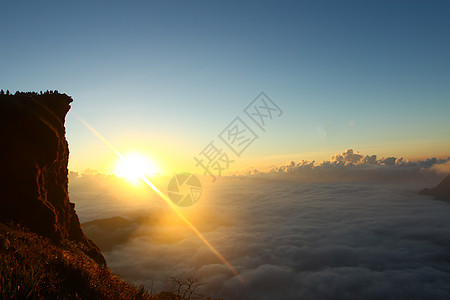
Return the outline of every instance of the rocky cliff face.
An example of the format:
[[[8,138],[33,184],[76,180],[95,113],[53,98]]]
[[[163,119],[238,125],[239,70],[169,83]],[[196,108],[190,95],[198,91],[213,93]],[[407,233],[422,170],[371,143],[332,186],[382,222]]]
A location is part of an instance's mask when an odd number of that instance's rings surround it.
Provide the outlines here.
[[[31,94],[0,95],[0,221],[19,223],[29,228],[33,231],[58,243],[64,240],[70,240],[81,243],[86,253],[99,263],[105,264],[105,260],[97,246],[86,237],[80,226],[79,220],[74,208],[74,204],[70,202],[68,194],[68,144],[66,140],[64,123],[65,117],[70,108],[71,98],[65,94],[52,93],[43,95]]]

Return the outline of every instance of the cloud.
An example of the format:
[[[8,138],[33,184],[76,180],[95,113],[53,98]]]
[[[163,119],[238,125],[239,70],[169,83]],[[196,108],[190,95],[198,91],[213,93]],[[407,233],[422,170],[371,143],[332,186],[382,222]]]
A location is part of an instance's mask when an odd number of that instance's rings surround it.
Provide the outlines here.
[[[355,154],[353,150],[354,149],[347,149],[346,151],[341,154],[337,154],[331,157],[330,162],[344,163],[346,165],[358,164],[363,158],[363,156],[358,153],[358,151],[357,150]]]
[[[446,167],[450,159],[440,159],[432,158],[421,161],[409,161],[400,157],[384,157],[378,158],[377,155],[364,155],[352,149],[348,149],[341,153],[331,156],[329,160],[318,162],[305,160],[298,162],[292,161],[285,165],[274,167],[265,171],[259,171],[255,169],[247,170],[244,172],[234,174],[237,176],[247,175],[259,179],[268,179],[272,180],[287,179],[303,182],[352,182],[383,181],[409,181],[414,180],[419,181],[432,182],[441,178],[441,173],[450,168]]]
[[[194,274],[204,282],[202,294],[230,299],[448,299],[450,295],[448,284],[450,280],[450,204],[416,194],[423,186],[415,181],[332,183],[302,183],[287,181],[258,181],[251,177],[225,178],[208,187],[203,198],[194,206],[181,210],[241,274],[245,282],[241,283],[170,210],[158,205],[153,197],[134,199],[124,190],[116,189],[115,194],[109,193],[106,176],[99,178],[91,176],[71,187],[71,199],[84,207],[79,213],[102,217],[117,213],[130,221],[117,223],[121,226],[134,226],[131,234],[104,253],[111,268],[123,278],[131,282],[163,291],[168,285],[167,279],[174,273]],[[335,170],[336,165],[356,171],[359,167],[372,168],[374,160],[363,162],[367,156],[346,150],[346,154],[335,155],[336,160],[318,168],[305,163],[303,168],[314,170]],[[393,166],[391,160],[377,159],[375,167],[393,171],[405,168],[411,163],[396,160]],[[425,165],[434,166],[438,160],[415,162],[415,172]],[[96,229],[105,237],[112,232],[111,228],[101,226]],[[102,207],[97,202],[107,203],[112,207]],[[83,190],[83,185],[91,186],[91,190]],[[97,184],[103,187],[95,193]],[[299,169],[296,164],[290,172]],[[138,204],[142,199],[146,204]]]
[[[438,164],[434,164],[430,169],[436,172],[436,173],[445,174],[449,174],[450,172],[450,161],[446,161],[448,162]]]
[[[113,175],[102,174],[92,170],[88,170],[88,172],[83,173],[69,172],[69,198],[76,204],[75,208],[79,216],[82,223],[97,219],[106,218],[117,216],[124,216],[147,209],[150,205],[154,208],[163,206],[164,204],[151,189],[147,188],[144,184],[134,185]],[[161,177],[153,177],[152,180],[155,185],[165,190],[167,178]]]

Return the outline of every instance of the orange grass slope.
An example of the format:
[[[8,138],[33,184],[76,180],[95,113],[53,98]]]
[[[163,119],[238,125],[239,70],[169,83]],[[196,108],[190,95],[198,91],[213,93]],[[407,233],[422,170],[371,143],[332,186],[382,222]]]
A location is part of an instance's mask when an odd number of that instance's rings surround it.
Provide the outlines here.
[[[0,224],[0,299],[160,299],[156,296],[152,296],[144,287],[137,288],[123,281],[115,275],[105,266],[97,263],[85,254],[81,245],[69,241],[58,247],[48,239],[14,225]]]

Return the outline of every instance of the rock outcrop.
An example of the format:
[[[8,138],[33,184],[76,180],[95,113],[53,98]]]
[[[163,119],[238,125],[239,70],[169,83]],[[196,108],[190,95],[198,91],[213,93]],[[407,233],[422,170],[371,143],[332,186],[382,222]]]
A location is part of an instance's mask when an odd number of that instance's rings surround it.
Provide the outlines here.
[[[78,217],[68,195],[68,160],[69,152],[65,134],[64,120],[73,99],[65,94],[54,93],[41,95],[33,93],[16,93],[16,95],[0,95],[0,163],[1,167],[0,180],[0,221],[18,223],[41,235],[49,238],[57,244],[67,239],[81,244],[85,252],[97,262],[102,264],[106,263],[99,249],[82,231]]]
[[[431,189],[427,188],[423,189],[424,190],[419,191],[419,194],[426,195],[432,195],[436,197],[436,198],[440,200],[449,201],[450,203],[450,173],[446,178],[445,177],[441,183],[440,183],[435,187]]]

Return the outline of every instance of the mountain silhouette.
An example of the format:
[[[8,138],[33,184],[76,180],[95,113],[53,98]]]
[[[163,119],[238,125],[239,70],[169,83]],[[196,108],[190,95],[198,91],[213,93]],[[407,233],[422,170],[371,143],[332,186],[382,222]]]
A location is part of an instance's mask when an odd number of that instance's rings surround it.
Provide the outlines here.
[[[419,194],[426,195],[432,195],[436,198],[440,200],[449,201],[450,203],[450,174],[442,180],[437,186],[431,189],[427,188],[423,189],[424,190],[419,191]]]
[[[110,218],[95,220],[82,224],[83,229],[95,242],[99,246],[102,251],[107,252],[112,250],[117,245],[122,244],[126,242],[132,237],[134,232],[140,224],[136,223],[135,220],[130,220],[123,218],[119,216],[115,216]]]

